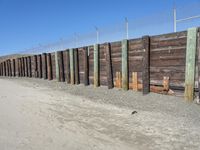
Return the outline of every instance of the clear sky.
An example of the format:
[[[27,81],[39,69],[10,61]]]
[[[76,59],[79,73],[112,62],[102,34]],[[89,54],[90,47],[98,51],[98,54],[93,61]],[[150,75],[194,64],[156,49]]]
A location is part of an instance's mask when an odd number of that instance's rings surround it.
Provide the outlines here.
[[[164,11],[170,11],[173,7],[174,0],[0,0],[0,55],[2,55],[17,52],[37,45],[40,43],[46,43],[53,42],[61,38],[68,38],[74,35],[75,32],[81,34],[89,33],[95,31],[94,26],[103,27],[111,26],[120,22],[123,22],[124,18],[126,17],[131,20],[142,18],[149,15]],[[187,5],[187,4],[200,1],[198,0],[176,0],[176,5]]]

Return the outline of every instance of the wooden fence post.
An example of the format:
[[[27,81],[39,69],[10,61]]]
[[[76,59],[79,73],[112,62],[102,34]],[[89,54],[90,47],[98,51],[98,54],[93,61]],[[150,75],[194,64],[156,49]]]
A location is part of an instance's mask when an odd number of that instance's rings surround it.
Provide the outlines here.
[[[60,81],[60,71],[59,68],[60,70],[59,65],[59,59],[58,61],[59,57],[59,52],[57,52],[59,51],[55,52],[55,59],[56,73],[56,78],[59,83]]]
[[[197,38],[198,36],[197,45],[197,51],[198,59],[197,63],[198,67],[198,97],[200,100],[200,28],[198,28],[198,34]]]
[[[66,50],[66,59],[65,57],[66,61],[66,67],[65,68],[66,72],[64,73],[67,75],[65,75],[67,83],[70,84],[70,61],[69,50]]]
[[[106,65],[107,79],[108,89],[110,89],[114,88],[113,78],[112,65],[111,54],[111,50],[110,43],[107,43],[105,47],[106,51],[105,53],[106,61]]]
[[[63,82],[65,81],[64,72],[64,68],[63,55],[63,51],[60,51],[59,54],[59,60],[58,58],[59,64],[59,69],[60,73],[59,71],[60,75],[60,81]]]
[[[12,59],[12,66],[13,70],[12,68],[13,73],[12,74],[14,78],[16,75],[16,66],[15,68],[16,64],[15,59]]]
[[[6,69],[7,71],[6,66],[6,62],[4,60],[4,76],[7,76],[7,72]]]
[[[43,70],[43,79],[45,79],[46,81],[47,77],[47,55],[48,54],[44,53],[42,55],[42,62],[43,68],[42,66]]]
[[[26,77],[27,73],[27,67],[26,69],[27,66],[26,61],[26,57],[23,58],[24,62],[24,77]]]
[[[79,62],[78,49],[74,49],[74,61],[75,75],[75,84],[80,84],[79,75]]]
[[[128,40],[123,40],[122,43],[122,86],[123,90],[128,90],[129,88],[129,84],[128,69]]]
[[[0,62],[0,76],[2,76],[2,64]]]
[[[143,66],[142,77],[143,91],[143,95],[145,95],[149,93],[150,91],[150,38],[149,36],[146,36],[142,37],[143,46],[144,50],[143,57]]]
[[[17,76],[20,77],[20,60],[21,59],[17,58]]]
[[[39,58],[38,62],[39,76],[39,78],[42,78],[43,73],[42,66],[42,56],[40,55],[38,55],[38,60]]]
[[[22,57],[22,61],[23,71],[23,77],[25,77],[25,59],[26,58]]]
[[[74,50],[72,49],[70,49],[70,72],[71,84],[75,84],[74,73]]]
[[[9,60],[6,61],[7,67],[7,75],[9,78],[10,74],[10,70],[9,66],[10,68],[9,64]]]
[[[28,57],[26,57],[26,77],[29,77],[29,68]]]
[[[29,77],[29,68],[28,57],[25,57],[26,63],[26,77]]]
[[[7,68],[8,72],[8,76],[9,78],[11,74],[10,71],[10,60],[7,60]]]
[[[48,74],[47,72],[48,76],[48,80],[52,80],[52,68],[51,55],[49,52],[47,55],[47,64]]]
[[[20,64],[21,66],[20,65],[21,73],[21,77],[23,77],[23,58],[21,56],[20,60]]]
[[[35,65],[34,70],[34,77],[37,78],[38,78],[38,68],[37,55],[34,55],[34,60],[33,58],[34,62],[34,67]]]
[[[32,65],[31,56],[29,56],[28,59],[28,64],[29,68],[28,66],[29,70],[29,76],[31,79],[32,75]]]
[[[100,85],[99,82],[99,46],[100,45],[96,44],[94,46],[94,87],[98,87]]]
[[[88,51],[89,47],[85,47],[84,50],[84,85],[87,86],[89,85],[89,68],[88,55]]]
[[[184,95],[186,100],[191,101],[193,101],[194,97],[194,88],[195,72],[195,64],[196,56],[197,40],[197,28],[191,28],[189,29],[188,30],[187,37],[187,41],[186,58],[186,63],[185,80],[185,91]]]

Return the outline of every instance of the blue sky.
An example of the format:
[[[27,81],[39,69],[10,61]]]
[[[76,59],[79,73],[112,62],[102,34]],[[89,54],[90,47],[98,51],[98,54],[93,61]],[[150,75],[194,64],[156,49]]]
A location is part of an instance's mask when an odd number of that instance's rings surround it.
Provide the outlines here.
[[[95,31],[94,26],[101,28],[111,27],[118,24],[123,23],[124,18],[126,17],[131,20],[138,20],[152,14],[160,14],[157,12],[167,12],[173,8],[173,0],[0,0],[0,55],[3,55],[13,53],[24,50],[31,47],[37,46],[38,44],[49,43],[53,42],[62,38],[69,38],[73,36],[75,32],[81,35]],[[198,2],[198,0],[176,0],[176,6],[186,5],[192,3]],[[162,33],[165,31],[157,28],[153,30],[158,30],[158,33]],[[179,29],[187,27],[187,22],[186,25],[180,25]],[[166,27],[166,31],[171,30],[171,26]],[[144,26],[143,28],[149,29],[148,26]],[[137,32],[143,31],[141,26],[141,30],[137,30]]]

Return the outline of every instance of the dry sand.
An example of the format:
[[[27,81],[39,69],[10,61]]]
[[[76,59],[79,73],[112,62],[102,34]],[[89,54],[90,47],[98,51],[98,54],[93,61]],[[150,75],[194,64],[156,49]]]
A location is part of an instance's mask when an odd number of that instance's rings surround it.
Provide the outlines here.
[[[190,104],[180,98],[160,95],[156,94],[151,94],[147,96],[143,96],[138,92],[134,92],[130,91],[126,92],[117,89],[109,90],[105,87],[98,88],[88,87],[81,85],[76,86],[66,85],[66,83],[58,83],[54,81],[51,82],[37,79],[12,79],[0,78],[0,150],[174,150],[200,150],[200,106],[194,103]],[[138,112],[133,115],[130,114],[134,111]]]

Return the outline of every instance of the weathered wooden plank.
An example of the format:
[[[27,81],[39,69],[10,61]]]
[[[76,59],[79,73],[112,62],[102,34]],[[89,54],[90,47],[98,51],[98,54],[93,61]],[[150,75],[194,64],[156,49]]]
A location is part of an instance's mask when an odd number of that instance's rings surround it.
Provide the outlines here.
[[[17,75],[19,78],[21,74],[20,73],[20,58],[17,58]]]
[[[28,66],[29,70],[29,76],[31,79],[32,75],[32,65],[31,56],[28,56],[28,64],[29,68]]]
[[[74,49],[70,49],[70,78],[71,84],[75,84],[75,80],[74,69]]]
[[[53,79],[52,70],[52,66],[51,53],[48,53],[47,56],[47,66],[48,72],[47,70],[48,74],[47,72],[48,76],[48,80],[52,80]]]
[[[16,75],[16,66],[15,68],[16,63],[15,59],[12,59],[12,69],[13,67],[12,72],[12,76],[15,77]]]
[[[123,40],[122,43],[122,86],[123,90],[127,90],[129,89],[129,85],[128,70],[128,40]]]
[[[142,38],[144,51],[143,56],[143,65],[142,69],[143,67],[142,76],[143,92],[143,95],[145,95],[149,93],[150,91],[150,40],[149,36],[145,36]]]
[[[42,55],[40,53],[38,56],[38,68],[39,78],[42,78],[43,71],[42,68]]]
[[[195,62],[197,41],[197,28],[190,28],[189,30],[188,28],[187,38],[187,42],[186,59],[186,65],[185,82],[185,91],[184,95],[185,99],[189,101],[193,101],[194,97],[194,87],[195,71]]]
[[[197,63],[198,67],[198,98],[200,101],[200,28],[198,28],[198,34],[197,47],[197,57],[198,59]]]
[[[6,69],[7,71],[6,66],[6,62],[4,60],[3,64],[4,63],[3,67],[4,65],[4,76],[7,76],[7,72]]]
[[[38,78],[38,66],[37,55],[34,55],[34,77],[37,78]]]
[[[105,50],[106,49],[105,53],[106,57],[105,55],[106,59],[106,66],[107,80],[108,89],[110,89],[114,88],[113,77],[112,66],[111,51],[111,47],[109,42],[108,44],[107,42],[106,46]]]
[[[136,72],[132,72],[132,87],[133,91],[138,91],[138,73]]]
[[[59,71],[60,73],[59,66],[59,59],[58,61],[59,57],[59,52],[57,52],[59,51],[55,52],[55,65],[56,69],[55,67],[56,71],[56,78],[59,83],[60,81],[60,75]]]
[[[65,68],[66,72],[65,71],[66,76],[65,74],[66,81],[69,85],[70,83],[70,61],[69,50],[67,50],[66,53],[66,59],[65,57],[66,64]]]
[[[78,49],[74,49],[74,61],[75,75],[75,84],[80,84],[79,71],[79,62]]]
[[[84,85],[87,86],[89,85],[89,68],[88,55],[88,51],[89,47],[85,47],[84,50]]]
[[[98,87],[99,85],[99,46],[100,45],[96,44],[94,46],[94,87]]]
[[[20,60],[21,64],[20,69],[21,67],[21,77],[25,76],[24,75],[24,69],[23,56]]]
[[[7,69],[8,75],[7,75],[9,78],[10,74],[10,65],[9,60],[5,61],[7,62]]]
[[[42,55],[42,64],[43,68],[42,66],[43,70],[43,79],[45,79],[46,80],[48,75],[46,74],[48,74],[47,71],[47,55],[48,54],[44,53]]]
[[[26,77],[30,76],[29,75],[29,69],[28,66],[29,68],[28,63],[28,57],[25,57],[26,67]]]
[[[59,55],[58,60],[59,64],[58,62],[59,66],[59,71],[60,77],[60,81],[63,82],[65,81],[64,73],[64,69],[63,56],[63,51],[60,51],[58,57]]]

